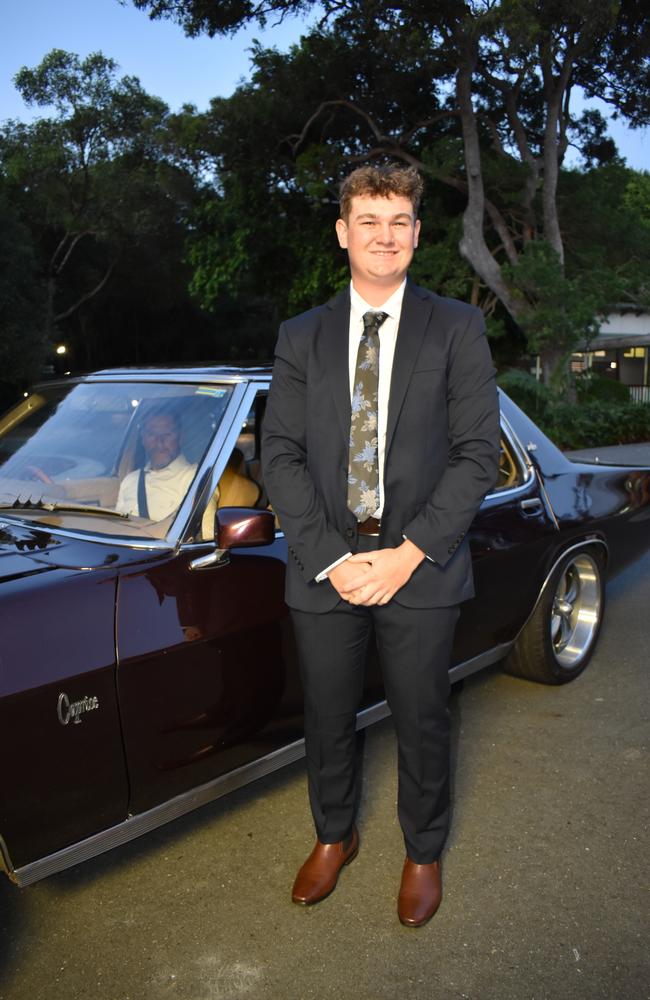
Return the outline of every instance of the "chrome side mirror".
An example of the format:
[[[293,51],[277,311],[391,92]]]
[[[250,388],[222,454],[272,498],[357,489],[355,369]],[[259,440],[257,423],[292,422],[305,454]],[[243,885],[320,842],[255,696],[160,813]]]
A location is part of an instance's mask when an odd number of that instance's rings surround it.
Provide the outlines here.
[[[216,550],[190,562],[190,569],[197,570],[227,565],[229,561],[228,552],[231,548],[254,547],[268,545],[275,540],[275,519],[272,511],[233,507],[224,507],[216,511],[214,536],[216,544]]]

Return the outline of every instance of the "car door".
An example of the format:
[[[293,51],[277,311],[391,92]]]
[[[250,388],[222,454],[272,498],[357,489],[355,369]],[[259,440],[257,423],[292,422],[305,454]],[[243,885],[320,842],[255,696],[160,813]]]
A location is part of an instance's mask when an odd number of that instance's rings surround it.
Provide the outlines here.
[[[475,597],[462,605],[451,662],[456,665],[508,644],[516,635],[531,611],[538,594],[545,567],[549,539],[558,532],[553,514],[541,488],[538,474],[507,424],[502,421],[501,440],[500,482],[483,502],[468,534],[475,580]]]
[[[231,550],[225,559],[213,561],[214,543],[200,536],[205,533],[204,511],[220,491],[214,484],[223,483],[233,468],[233,452],[241,453],[246,467],[241,476],[256,470],[259,457],[259,434],[254,415],[263,409],[264,394],[251,385],[227,425],[220,426],[215,471],[177,552],[120,575],[117,612],[118,686],[131,784],[131,811],[140,812],[268,754],[301,737],[301,699],[287,609],[283,601],[286,548],[281,532],[270,547]],[[260,488],[246,494],[260,508],[268,503]]]

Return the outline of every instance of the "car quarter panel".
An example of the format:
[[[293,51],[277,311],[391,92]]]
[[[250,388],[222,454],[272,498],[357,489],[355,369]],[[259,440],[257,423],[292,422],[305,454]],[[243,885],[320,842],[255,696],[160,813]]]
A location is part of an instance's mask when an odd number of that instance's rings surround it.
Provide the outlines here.
[[[650,470],[642,468],[612,467],[583,463],[568,463],[567,471],[546,479],[546,488],[558,519],[570,538],[593,532],[605,540],[609,549],[608,570],[610,574],[616,573],[638,557],[650,544]]]

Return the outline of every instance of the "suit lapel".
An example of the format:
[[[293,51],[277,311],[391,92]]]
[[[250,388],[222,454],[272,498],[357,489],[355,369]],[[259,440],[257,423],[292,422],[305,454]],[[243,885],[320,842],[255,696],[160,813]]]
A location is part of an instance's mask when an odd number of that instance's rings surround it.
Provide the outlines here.
[[[324,363],[328,374],[332,394],[346,444],[349,440],[351,416],[351,407],[349,383],[349,339],[350,305],[349,289],[347,289],[327,303],[322,323]]]
[[[433,306],[433,300],[427,296],[423,296],[418,288],[407,281],[402,307],[394,357],[390,389],[385,450],[387,457],[414,366],[419,353]]]

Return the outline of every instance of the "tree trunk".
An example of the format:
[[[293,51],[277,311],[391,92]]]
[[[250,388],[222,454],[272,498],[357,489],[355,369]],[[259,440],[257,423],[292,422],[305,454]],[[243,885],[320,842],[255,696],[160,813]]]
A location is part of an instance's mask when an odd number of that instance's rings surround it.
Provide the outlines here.
[[[487,286],[493,291],[515,319],[521,311],[521,304],[510,290],[502,275],[501,269],[485,242],[484,231],[485,196],[482,175],[478,129],[472,102],[471,82],[476,60],[476,47],[474,42],[464,42],[465,51],[460,62],[456,79],[456,91],[463,133],[467,183],[467,206],[463,216],[463,234],[459,246],[460,252]]]
[[[558,394],[566,391],[566,379],[567,371],[566,350],[552,346],[548,346],[540,351],[540,361],[542,373],[542,380],[544,385],[550,388]]]

